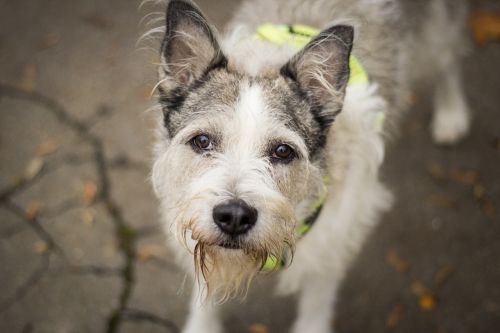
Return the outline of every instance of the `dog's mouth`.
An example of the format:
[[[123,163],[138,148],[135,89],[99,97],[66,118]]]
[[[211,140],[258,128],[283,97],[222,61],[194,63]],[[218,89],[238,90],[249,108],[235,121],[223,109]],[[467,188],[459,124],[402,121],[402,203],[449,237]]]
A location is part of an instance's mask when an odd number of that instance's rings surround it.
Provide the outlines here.
[[[241,249],[241,247],[239,243],[235,241],[226,241],[219,243],[218,246],[223,248],[233,250],[237,250]]]

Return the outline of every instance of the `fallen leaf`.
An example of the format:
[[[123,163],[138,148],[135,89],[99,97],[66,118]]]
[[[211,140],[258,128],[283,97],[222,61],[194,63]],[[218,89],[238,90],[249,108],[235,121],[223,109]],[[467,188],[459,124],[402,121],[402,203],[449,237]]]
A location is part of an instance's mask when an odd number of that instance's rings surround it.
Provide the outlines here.
[[[472,14],[470,18],[469,22],[473,35],[474,40],[478,45],[482,46],[491,41],[500,39],[500,12],[486,11],[477,11]]]
[[[404,273],[408,271],[410,267],[410,264],[406,261],[402,259],[401,258],[398,253],[393,249],[391,249],[387,252],[386,257],[386,262],[395,270],[400,273]]]
[[[149,260],[153,258],[160,258],[162,253],[163,248],[164,247],[159,245],[153,244],[145,244],[147,245],[140,246],[137,250],[136,255],[138,260],[142,262]]]
[[[495,206],[494,206],[493,202],[488,195],[487,196],[486,190],[482,184],[480,183],[475,183],[472,189],[473,195],[476,201],[481,209],[483,213],[489,217],[494,217],[496,212]]]
[[[114,23],[111,19],[102,15],[98,14],[91,14],[83,18],[84,21],[90,25],[91,25],[96,28],[103,31],[111,29],[113,27]]]
[[[38,156],[44,156],[49,155],[54,153],[58,150],[58,146],[56,142],[52,140],[48,140],[40,144],[35,147],[35,155]]]
[[[425,311],[429,311],[433,310],[436,306],[436,301],[435,297],[432,294],[428,293],[430,294],[425,294],[419,297],[419,306],[421,310]]]
[[[419,297],[429,293],[429,291],[427,287],[420,281],[414,281],[411,285],[411,290],[414,295]]]
[[[473,188],[473,194],[476,199],[479,200],[483,199],[485,195],[485,188],[480,184],[475,184]]]
[[[434,277],[434,284],[436,289],[437,289],[441,288],[444,284],[451,276],[455,270],[452,266],[448,265],[444,265],[437,271]]]
[[[92,181],[86,181],[84,184],[83,192],[82,196],[82,200],[85,205],[89,205],[93,203],[97,195],[98,189],[96,184]]]
[[[456,206],[456,200],[446,195],[436,194],[437,195],[432,195],[428,197],[427,202],[431,205],[435,207],[442,208],[452,208]]]
[[[494,217],[496,212],[495,205],[494,207],[493,201],[488,198],[484,198],[482,201],[481,206],[481,208],[485,215],[486,215],[490,217]]]
[[[49,246],[47,242],[43,241],[36,241],[33,245],[33,249],[35,253],[39,254],[43,254],[47,252],[49,248]]]
[[[44,162],[43,158],[39,157],[34,157],[28,164],[25,170],[23,177],[25,181],[27,181],[31,180],[39,174],[43,168],[44,164]]]
[[[248,331],[250,333],[268,333],[270,332],[268,328],[264,325],[259,323],[256,323],[249,326]]]
[[[57,45],[59,42],[61,38],[60,34],[56,32],[52,32],[45,35],[40,44],[40,49],[42,49],[42,50],[51,48]]]
[[[431,177],[437,180],[442,180],[447,178],[447,174],[446,170],[444,166],[438,162],[434,161],[430,161],[427,166],[427,170]]]
[[[29,63],[24,66],[24,67],[21,75],[19,81],[18,79],[17,87],[22,90],[27,92],[31,92],[35,90],[36,87],[37,69],[36,65],[33,63]]]
[[[494,142],[493,143],[493,148],[498,152],[500,152],[500,138],[495,138]]]
[[[473,170],[464,170],[457,168],[453,168],[450,173],[450,176],[452,180],[458,183],[460,183],[464,185],[472,185],[476,183],[479,177],[478,176],[478,172]]]
[[[25,218],[30,221],[34,220],[38,215],[41,207],[41,203],[37,201],[32,201],[25,210]]]
[[[391,330],[397,327],[397,326],[401,320],[404,312],[404,306],[401,304],[396,304],[390,312],[386,320],[386,327]]]

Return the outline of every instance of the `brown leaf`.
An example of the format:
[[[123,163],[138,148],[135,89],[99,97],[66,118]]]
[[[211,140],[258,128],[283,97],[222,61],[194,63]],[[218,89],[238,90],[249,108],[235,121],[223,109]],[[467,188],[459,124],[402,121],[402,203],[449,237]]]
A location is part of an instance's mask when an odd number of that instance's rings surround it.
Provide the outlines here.
[[[493,148],[498,152],[500,152],[500,138],[495,138],[493,144]]]
[[[480,200],[484,198],[485,196],[485,189],[482,184],[477,183],[479,184],[475,184],[473,188],[473,194],[476,199],[476,200]]]
[[[37,68],[35,64],[33,63],[29,63],[24,66],[21,76],[17,83],[17,87],[22,90],[27,92],[31,92],[35,90],[36,86],[37,72]]]
[[[37,201],[32,201],[25,210],[25,218],[30,221],[34,220],[38,215],[41,207],[41,203]]]
[[[61,38],[60,34],[56,32],[51,32],[44,36],[39,46],[42,50],[51,48],[57,45],[59,42]]]
[[[386,320],[386,327],[391,330],[395,328],[399,323],[401,320],[403,316],[404,310],[404,306],[401,304],[396,304],[391,311],[388,316]]]
[[[484,198],[486,199],[483,199],[481,204],[481,208],[484,214],[490,217],[494,217],[496,212],[495,205],[494,207],[493,201],[488,198]]]
[[[434,277],[434,284],[436,289],[437,289],[441,288],[444,284],[451,276],[455,270],[452,266],[448,265],[444,265],[437,271]]]
[[[496,40],[500,40],[500,12],[486,11],[479,11],[472,13],[469,22],[473,35],[474,40],[478,45],[482,46],[491,41]]]
[[[423,311],[429,311],[435,308],[436,304],[436,300],[434,294],[420,281],[414,281],[411,285],[411,290],[414,295],[418,297],[418,302],[419,308]]]
[[[35,147],[35,155],[38,156],[44,156],[49,155],[54,153],[58,150],[58,146],[56,142],[52,140],[48,140],[40,144]]]
[[[43,241],[36,241],[33,245],[33,251],[38,254],[42,254],[46,253],[49,249],[49,246],[47,242]]]
[[[393,249],[391,249],[387,252],[386,257],[386,262],[395,270],[400,273],[404,273],[408,271],[410,267],[410,264],[406,261],[402,259],[401,258],[398,253]]]
[[[432,294],[428,293],[426,293],[419,297],[419,306],[422,311],[429,311],[433,310],[436,306],[436,302],[437,303],[435,298]]]
[[[446,170],[444,166],[438,162],[434,161],[430,161],[427,166],[427,170],[431,177],[437,180],[443,180],[447,178],[447,174]]]
[[[489,196],[486,192],[486,190],[482,184],[480,183],[476,183],[473,187],[473,195],[476,201],[484,214],[489,217],[494,217],[496,213],[496,209],[493,202]]]
[[[137,250],[136,255],[138,260],[142,262],[147,261],[154,258],[160,258],[164,247],[156,244],[145,244],[147,245],[140,246]]]
[[[92,181],[86,181],[84,184],[83,192],[82,196],[82,200],[85,205],[89,205],[93,203],[97,195],[98,189],[96,184]]]
[[[25,181],[27,181],[31,180],[39,174],[43,168],[44,164],[44,162],[43,158],[39,157],[34,157],[28,164],[25,170],[23,177]]]
[[[474,170],[464,170],[457,168],[453,168],[450,173],[450,176],[452,180],[458,183],[465,185],[472,185],[476,183],[479,177],[478,176],[478,172]]]
[[[417,280],[417,281],[412,282],[411,286],[411,290],[414,295],[419,297],[429,293],[429,291],[427,287],[420,281]]]
[[[88,15],[82,19],[88,24],[91,25],[96,28],[103,31],[109,30],[113,27],[114,23],[110,18],[97,13],[95,14]]]
[[[248,329],[248,332],[251,333],[268,333],[270,332],[268,328],[264,325],[259,323],[255,323],[251,325],[250,325]]]
[[[456,200],[446,195],[436,194],[437,195],[432,195],[427,198],[427,202],[431,205],[438,208],[448,208],[446,209],[452,208],[456,206]]]

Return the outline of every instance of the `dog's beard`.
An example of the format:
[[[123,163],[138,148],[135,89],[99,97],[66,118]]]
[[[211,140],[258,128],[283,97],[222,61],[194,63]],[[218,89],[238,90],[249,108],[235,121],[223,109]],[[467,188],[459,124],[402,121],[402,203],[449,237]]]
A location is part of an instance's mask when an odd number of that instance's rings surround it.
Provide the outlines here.
[[[250,253],[241,249],[226,249],[216,245],[212,245],[199,241],[196,245],[194,251],[194,261],[196,277],[199,284],[205,288],[203,296],[212,298],[221,303],[236,297],[245,297],[251,283],[258,272],[265,262],[267,255],[265,251],[262,251]]]
[[[252,241],[238,241],[231,244],[235,247],[227,246],[227,240],[224,235],[218,235],[214,233],[208,233],[199,226],[199,215],[193,212],[189,217],[185,214],[191,210],[187,209],[177,215],[176,223],[177,235],[181,236],[179,240],[187,249],[191,251],[194,259],[195,277],[203,293],[204,298],[210,298],[221,303],[233,298],[245,298],[251,283],[257,274],[263,269],[268,257],[272,257],[279,262],[285,255],[293,257],[295,239],[293,210],[287,209],[282,209],[273,221],[273,232]]]
[[[295,212],[293,204],[283,195],[269,184],[259,180],[265,172],[260,172],[253,181],[240,181],[239,196],[259,211],[259,218],[256,224],[246,235],[233,239],[222,233],[212,220],[212,207],[233,197],[225,188],[225,184],[219,184],[220,179],[227,179],[227,175],[205,174],[204,178],[188,186],[186,191],[175,193],[167,200],[162,201],[165,220],[169,221],[170,231],[181,244],[193,254],[195,278],[203,290],[203,295],[222,302],[235,297],[245,296],[253,279],[262,269],[268,257],[278,260],[293,253],[295,241]]]

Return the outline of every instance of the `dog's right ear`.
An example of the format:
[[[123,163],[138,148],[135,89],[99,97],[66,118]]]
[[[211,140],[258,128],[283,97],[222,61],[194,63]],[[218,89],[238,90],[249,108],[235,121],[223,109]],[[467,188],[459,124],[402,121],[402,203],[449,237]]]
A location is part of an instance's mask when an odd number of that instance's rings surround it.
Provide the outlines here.
[[[302,91],[308,96],[310,101],[315,108],[319,110],[315,117],[321,120],[323,124],[327,125],[331,123],[336,115],[341,109],[350,73],[349,63],[349,59],[353,44],[354,30],[351,26],[336,25],[324,30],[317,36],[313,39],[286,64],[281,69],[282,75],[291,79],[297,83]]]
[[[215,67],[221,66],[225,65],[226,61],[221,51],[214,32],[199,9],[193,3],[186,1],[174,0],[169,2],[166,13],[166,29],[161,49],[161,57],[162,61],[159,73],[161,79],[159,86],[161,92],[166,93],[175,90],[178,96],[187,90],[191,84],[202,78],[204,74]]]

